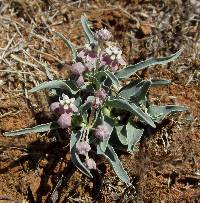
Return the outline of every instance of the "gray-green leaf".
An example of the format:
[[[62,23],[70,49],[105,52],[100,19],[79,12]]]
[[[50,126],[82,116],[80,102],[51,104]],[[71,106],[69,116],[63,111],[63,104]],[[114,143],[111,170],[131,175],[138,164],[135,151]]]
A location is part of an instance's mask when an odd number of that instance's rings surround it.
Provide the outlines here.
[[[183,106],[173,105],[167,105],[165,106],[150,106],[148,109],[148,113],[152,118],[155,122],[160,123],[161,123],[164,118],[173,113],[180,112],[188,110],[189,109]]]
[[[139,142],[141,137],[142,137],[144,129],[140,129],[135,127],[132,123],[128,122],[126,126],[127,134],[127,139],[128,147],[127,151],[132,152],[134,149],[135,145]]]
[[[158,59],[154,58],[148,59],[144,61],[142,61],[134,65],[130,65],[126,67],[125,68],[120,70],[114,74],[119,78],[117,79],[122,79],[127,78],[134,74],[138,71],[143,69],[149,66],[156,65],[163,65],[174,60],[179,57],[183,50],[184,49],[182,49],[177,52],[176,53],[166,57],[156,58]]]
[[[55,32],[58,37],[62,39],[66,46],[71,50],[74,62],[75,60],[76,62],[77,56],[77,51],[74,45],[72,44],[74,43],[72,43],[61,34],[62,33]]]
[[[56,123],[58,122],[51,122],[49,123],[38,125],[34,127],[30,128],[26,128],[14,131],[9,132],[5,132],[4,135],[5,136],[9,137],[23,135],[25,134],[36,133],[44,132],[59,128],[58,124]]]
[[[113,73],[108,70],[104,70],[99,72],[95,75],[99,78],[100,77],[105,76],[111,80],[113,85],[116,89],[120,89],[121,87],[120,83],[118,79]]]
[[[95,39],[94,35],[88,24],[88,22],[86,18],[84,17],[86,16],[81,16],[81,22],[84,32],[89,43],[90,44],[96,45],[95,44],[97,43]]]
[[[162,79],[151,79],[151,87],[163,85],[167,85],[171,83],[171,81],[170,80]]]
[[[126,125],[122,125],[118,126],[115,127],[116,133],[118,137],[118,138],[122,145],[127,145],[127,150],[128,152],[132,152],[133,151],[136,144],[140,139],[142,135],[144,130],[142,129],[140,129],[135,126],[129,121]]]
[[[33,93],[41,90],[48,89],[60,89],[71,92],[71,94],[76,94],[78,92],[73,85],[70,84],[72,83],[62,80],[54,80],[52,81],[44,82],[35,87],[28,91],[31,93]],[[73,86],[73,90],[72,88]]]
[[[106,104],[107,105],[111,107],[116,108],[123,109],[130,112],[135,115],[136,115],[141,119],[151,126],[155,128],[156,127],[153,121],[148,114],[144,113],[141,109],[134,104],[135,103],[130,104],[125,100],[118,98],[116,99],[112,99],[107,101]]]
[[[121,180],[126,183],[130,183],[130,180],[125,170],[124,170],[122,165],[114,150],[112,146],[108,145],[105,152],[104,153],[98,145],[97,146],[97,154],[102,155],[107,158],[110,163],[112,166],[115,172],[120,179]]]

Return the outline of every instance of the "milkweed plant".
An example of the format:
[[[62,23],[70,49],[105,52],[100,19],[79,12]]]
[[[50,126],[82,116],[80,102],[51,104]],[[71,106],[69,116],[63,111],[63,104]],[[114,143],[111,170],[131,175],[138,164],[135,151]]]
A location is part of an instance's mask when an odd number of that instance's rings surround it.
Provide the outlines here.
[[[149,88],[156,86],[170,84],[170,81],[162,79],[151,79],[147,80],[139,79],[130,79],[136,72],[144,69],[150,66],[160,64],[165,64],[174,60],[181,54],[181,50],[169,56],[160,58],[151,58],[133,65],[128,65],[118,44],[113,41],[113,36],[108,30],[103,28],[94,32],[90,28],[89,24],[85,16],[81,16],[81,22],[86,40],[85,44],[82,49],[77,49],[72,43],[59,33],[55,32],[64,42],[71,51],[73,59],[73,64],[69,67],[72,75],[66,80],[54,80],[50,72],[46,70],[49,80],[40,84],[29,91],[31,93],[46,89],[54,91],[57,96],[57,101],[50,104],[50,110],[55,115],[56,121],[36,126],[31,128],[27,128],[5,133],[4,136],[14,136],[36,132],[43,132],[60,128],[66,129],[66,133],[70,134],[70,149],[72,160],[76,167],[84,174],[92,178],[91,170],[98,170],[94,156],[94,152],[97,156],[104,156],[111,165],[117,175],[123,182],[128,183],[130,182],[129,178],[120,161],[114,149],[124,150],[128,152],[133,152],[137,149],[136,145],[142,136],[147,126],[155,128],[157,123],[161,123],[164,118],[172,113],[185,111],[187,108],[183,106],[172,105],[160,106],[153,105],[149,103]]]

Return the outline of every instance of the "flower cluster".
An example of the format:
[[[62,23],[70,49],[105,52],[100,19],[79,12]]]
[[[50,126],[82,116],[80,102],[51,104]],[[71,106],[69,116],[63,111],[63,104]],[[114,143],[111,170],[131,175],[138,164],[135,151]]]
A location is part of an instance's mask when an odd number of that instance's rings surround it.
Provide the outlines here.
[[[62,93],[62,98],[63,99],[59,98],[59,102],[55,102],[50,105],[50,110],[60,116],[57,121],[58,125],[59,123],[60,128],[67,128],[71,126],[72,117],[73,113],[79,112],[78,111],[78,109],[74,103],[75,102],[75,98],[69,98],[67,95],[63,94]]]
[[[86,138],[87,141],[81,141],[77,142],[76,146],[76,150],[78,154],[83,155],[86,157],[84,164],[89,170],[94,169],[96,169],[96,165],[95,161],[91,158],[90,159],[88,154],[91,149],[91,147],[89,143],[89,139]],[[110,133],[108,129],[105,125],[102,124],[97,126],[94,131],[94,136],[101,140],[107,139],[110,135]],[[84,137],[83,135],[82,139]],[[83,134],[84,136],[84,133]]]
[[[78,52],[76,61],[75,63],[71,65],[70,69],[72,74],[76,76],[76,83],[78,87],[82,86],[85,82],[84,72],[89,72],[93,70],[97,70],[103,67],[107,68],[114,72],[122,65],[122,66],[126,65],[126,63],[122,57],[122,52],[120,48],[108,41],[112,38],[112,34],[106,29],[101,28],[103,29],[96,31],[95,35],[96,39],[100,41],[100,42],[107,41],[105,50],[102,50],[102,47],[95,48],[88,44],[84,45],[86,46]]]
[[[91,148],[88,142],[85,141],[81,141],[76,144],[76,149],[77,153],[85,156],[86,158],[84,164],[89,170],[94,169],[96,169],[96,165],[95,161],[91,158],[89,158],[88,153],[91,149]]]

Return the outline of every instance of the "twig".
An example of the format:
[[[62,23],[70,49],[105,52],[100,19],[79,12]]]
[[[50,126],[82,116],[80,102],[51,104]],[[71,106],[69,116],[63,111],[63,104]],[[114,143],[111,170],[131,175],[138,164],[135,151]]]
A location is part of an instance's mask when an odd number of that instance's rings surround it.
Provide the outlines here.
[[[13,114],[14,114],[14,115],[19,113],[21,111],[10,111],[8,112],[7,112],[2,115],[0,115],[0,119],[8,115]]]
[[[35,68],[38,66],[36,65],[26,61],[24,61],[17,56],[13,54],[10,55],[11,57],[12,58],[19,62],[32,67]]]
[[[4,72],[13,73],[22,74],[26,74],[35,75],[33,73],[29,72],[21,71],[7,70],[0,70],[0,72]]]
[[[16,35],[16,32],[14,35],[10,40],[4,50],[1,57],[0,62],[1,63],[3,59],[6,52],[12,43]]]
[[[52,58],[56,60],[58,63],[63,64],[65,63],[56,57],[48,53],[46,53],[40,50],[37,50],[31,47],[29,47],[30,49],[37,52]]]

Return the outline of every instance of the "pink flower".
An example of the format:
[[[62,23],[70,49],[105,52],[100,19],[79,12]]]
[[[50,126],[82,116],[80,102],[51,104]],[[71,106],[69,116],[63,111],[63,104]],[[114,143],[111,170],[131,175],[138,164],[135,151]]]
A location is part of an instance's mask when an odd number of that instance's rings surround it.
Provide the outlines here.
[[[91,50],[88,49],[90,48],[86,48],[82,49],[78,54],[78,57],[81,62],[84,63],[85,68],[88,70],[93,70],[91,69],[95,68],[97,60],[97,53],[95,51]]]
[[[111,39],[112,38],[112,34],[106,29],[103,28],[101,29],[97,31],[96,31],[95,35],[96,39],[104,41],[107,41]]]
[[[126,65],[126,63],[122,57],[122,52],[118,47],[114,46],[110,46],[106,48],[105,52],[102,52],[100,56],[100,61],[102,65],[106,65],[110,67],[110,68],[113,72],[117,72],[115,71],[117,70],[119,65]]]
[[[63,114],[64,113],[64,109],[62,105],[61,106],[60,102],[53,102],[50,106],[50,110],[54,113],[59,114]]]
[[[98,125],[95,130],[95,136],[100,139],[103,140],[103,139],[107,139],[110,135],[108,128],[104,125]]]
[[[78,154],[81,154],[86,156],[91,149],[91,148],[88,142],[82,141],[84,142],[78,142],[76,146],[76,151],[77,149]]]
[[[102,65],[108,65],[109,66],[112,62],[110,55],[106,54],[108,53],[102,52],[100,56],[100,60]]]
[[[96,169],[96,164],[94,160],[90,158],[88,159],[86,159],[84,164],[89,170],[94,169]]]
[[[72,114],[73,113],[63,113],[59,118],[57,121],[58,125],[59,123],[60,128],[64,129],[70,127],[71,126]]]
[[[73,64],[72,64],[71,68],[71,72],[76,75],[81,75],[86,69],[84,65],[80,62],[78,62]]]

